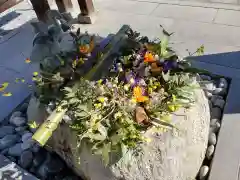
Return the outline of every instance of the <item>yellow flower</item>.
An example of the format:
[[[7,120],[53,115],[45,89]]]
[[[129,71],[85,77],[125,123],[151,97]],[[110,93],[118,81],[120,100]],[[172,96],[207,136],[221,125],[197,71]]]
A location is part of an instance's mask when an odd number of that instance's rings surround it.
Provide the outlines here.
[[[1,84],[0,87],[0,92],[2,92],[8,87],[9,83],[7,82],[5,82]]]
[[[31,62],[32,61],[28,58],[26,58],[25,63],[27,63],[27,64]]]
[[[176,95],[173,94],[172,97],[174,103],[176,100]]]
[[[102,104],[100,103],[98,103],[93,105],[97,108],[101,108],[102,106]]]
[[[38,76],[38,72],[33,72],[33,76]]]
[[[134,98],[136,101],[137,102],[145,102],[149,100],[149,98],[148,97],[143,95],[143,89],[141,87],[137,86],[135,88],[134,86],[133,92]]]
[[[174,112],[176,109],[177,108],[173,105],[168,105],[168,109],[172,112]]]
[[[6,93],[4,93],[1,95],[7,97],[12,96],[12,93],[8,92]]]
[[[98,101],[102,103],[105,102],[106,98],[102,96],[100,97],[98,97]]]

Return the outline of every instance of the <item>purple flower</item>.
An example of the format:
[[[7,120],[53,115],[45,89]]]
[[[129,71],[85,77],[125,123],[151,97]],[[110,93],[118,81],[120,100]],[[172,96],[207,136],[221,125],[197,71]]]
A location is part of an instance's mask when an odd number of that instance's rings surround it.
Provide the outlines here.
[[[170,70],[171,70],[177,67],[177,62],[175,61],[165,61],[163,64],[163,72],[166,73]]]
[[[135,87],[138,83],[139,82],[139,78],[135,78],[137,77],[133,74],[135,73],[130,72],[125,74],[126,83],[130,84],[132,86],[130,87]]]

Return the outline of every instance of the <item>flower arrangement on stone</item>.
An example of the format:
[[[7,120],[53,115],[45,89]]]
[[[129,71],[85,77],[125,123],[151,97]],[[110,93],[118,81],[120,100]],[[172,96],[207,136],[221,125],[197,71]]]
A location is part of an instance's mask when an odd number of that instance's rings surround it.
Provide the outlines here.
[[[43,137],[41,140],[41,134],[51,134],[52,130],[56,129],[59,122],[58,118],[64,116],[64,119],[77,134],[79,147],[80,148],[84,140],[90,147],[93,153],[101,155],[105,164],[111,163],[111,154],[115,152],[124,156],[128,152],[133,151],[138,148],[140,144],[151,140],[145,137],[145,132],[150,129],[154,129],[154,131],[165,131],[169,129],[176,128],[170,121],[170,114],[182,107],[187,109],[194,101],[194,88],[198,88],[196,81],[194,72],[187,60],[180,59],[170,47],[168,47],[169,34],[165,32],[165,35],[161,41],[149,41],[147,37],[140,37],[138,33],[134,32],[130,29],[127,34],[126,46],[114,57],[107,76],[95,81],[89,79],[89,72],[82,77],[69,85],[63,86],[64,98],[54,100],[54,106],[57,110],[47,121],[46,128],[42,128],[32,137],[44,145],[46,141]],[[86,55],[86,60],[72,60],[71,66],[75,70],[79,62],[82,68],[92,58],[96,59],[93,41],[90,37],[88,44],[84,44],[79,35],[74,34],[76,47],[77,51]],[[96,73],[98,67],[102,60],[98,60],[97,64],[90,70],[90,74]],[[104,40],[98,47],[104,44]],[[49,133],[43,133],[43,131],[49,131]],[[98,50],[97,53],[102,52]]]

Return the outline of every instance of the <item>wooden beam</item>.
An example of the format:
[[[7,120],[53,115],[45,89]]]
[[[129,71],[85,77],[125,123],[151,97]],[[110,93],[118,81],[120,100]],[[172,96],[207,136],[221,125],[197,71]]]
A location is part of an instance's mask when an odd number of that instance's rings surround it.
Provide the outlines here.
[[[78,2],[80,6],[81,14],[84,15],[90,15],[90,14],[94,13],[94,8],[92,0],[78,0]]]
[[[46,22],[47,20],[46,12],[50,10],[50,7],[48,3],[48,0],[30,0],[32,4],[34,10],[37,16],[40,21]]]

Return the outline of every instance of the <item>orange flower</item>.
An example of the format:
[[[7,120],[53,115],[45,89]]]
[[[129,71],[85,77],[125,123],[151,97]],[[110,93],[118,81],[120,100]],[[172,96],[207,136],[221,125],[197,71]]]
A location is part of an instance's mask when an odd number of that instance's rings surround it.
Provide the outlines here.
[[[28,58],[26,58],[25,63],[27,63],[27,64],[31,62],[32,61]]]
[[[146,52],[145,56],[144,57],[144,62],[150,62],[148,63],[155,62],[156,61],[152,53],[150,52]]]
[[[89,45],[80,45],[79,47],[79,51],[84,54],[87,54],[89,49]]]
[[[89,44],[81,45],[79,47],[79,51],[84,54],[87,54],[92,52],[94,47],[94,39],[92,38]]]
[[[144,102],[149,100],[149,98],[148,97],[143,95],[144,93],[143,89],[141,87],[137,86],[136,87],[135,86],[133,90],[134,100],[137,102]]]

